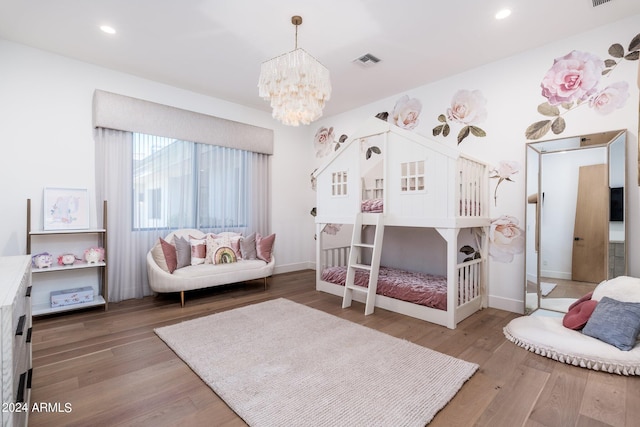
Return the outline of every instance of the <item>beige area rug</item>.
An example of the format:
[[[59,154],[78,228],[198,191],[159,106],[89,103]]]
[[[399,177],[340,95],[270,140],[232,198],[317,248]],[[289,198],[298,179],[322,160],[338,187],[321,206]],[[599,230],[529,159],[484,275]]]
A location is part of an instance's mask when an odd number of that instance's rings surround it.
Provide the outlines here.
[[[448,403],[477,369],[476,365],[385,334],[285,299],[276,299],[156,329],[156,333],[241,417],[252,426],[424,426]]]

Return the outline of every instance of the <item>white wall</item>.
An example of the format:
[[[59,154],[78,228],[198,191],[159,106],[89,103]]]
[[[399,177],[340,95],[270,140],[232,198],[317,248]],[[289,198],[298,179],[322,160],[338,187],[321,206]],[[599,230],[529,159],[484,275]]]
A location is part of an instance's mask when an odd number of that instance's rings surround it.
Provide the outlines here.
[[[333,127],[337,138],[341,134],[348,135],[356,131],[366,118],[383,111],[391,112],[397,100],[404,95],[419,99],[422,104],[420,123],[414,131],[432,138],[432,129],[439,124],[436,117],[445,113],[455,92],[461,89],[480,90],[487,100],[487,120],[479,125],[487,134],[484,138],[470,136],[457,145],[456,136],[460,128],[453,128],[449,137],[438,136],[434,139],[494,165],[503,160],[520,162],[520,172],[514,176],[514,182],[503,182],[500,186],[497,204],[491,206],[491,217],[496,218],[502,215],[515,216],[520,222],[520,227],[524,230],[526,198],[525,191],[525,148],[526,140],[525,131],[529,125],[545,118],[537,112],[537,106],[547,100],[541,94],[540,83],[555,59],[575,50],[590,52],[603,60],[608,59],[608,48],[618,42],[626,48],[640,28],[640,14],[619,22],[569,38],[441,80],[435,83],[415,88],[358,108],[343,114],[321,120],[309,132],[310,142],[319,126]],[[630,88],[630,96],[623,107],[606,116],[597,115],[586,107],[565,113],[566,129],[561,135],[547,134],[542,140],[619,129],[628,129],[627,164],[629,185],[627,194],[629,226],[628,262],[630,275],[640,276],[640,212],[637,181],[638,102],[639,98],[636,84],[638,61],[624,61],[607,77],[611,82],[626,81]],[[508,263],[490,260],[489,297],[490,306],[518,312],[523,310],[525,254],[516,254],[512,262]],[[496,180],[491,180],[491,192],[495,190]],[[465,54],[462,48],[458,54]]]
[[[272,191],[271,232],[277,233],[276,243],[277,273],[308,267],[314,251],[313,235],[314,231],[313,219],[308,213],[314,203],[315,195],[303,179],[309,173],[303,159],[312,159],[313,153],[311,145],[301,143],[303,128],[285,128],[273,120],[271,114],[92,65],[6,41],[0,40],[0,92],[1,142],[0,171],[4,208],[0,225],[0,256],[24,254],[26,249],[26,199],[31,197],[36,218],[31,226],[35,229],[42,229],[42,191],[45,186],[80,188],[88,188],[92,198],[95,194],[94,159],[94,146],[92,124],[92,97],[94,89],[100,89],[254,125],[274,129],[275,145],[272,160]],[[92,226],[96,221],[96,214],[92,212]]]

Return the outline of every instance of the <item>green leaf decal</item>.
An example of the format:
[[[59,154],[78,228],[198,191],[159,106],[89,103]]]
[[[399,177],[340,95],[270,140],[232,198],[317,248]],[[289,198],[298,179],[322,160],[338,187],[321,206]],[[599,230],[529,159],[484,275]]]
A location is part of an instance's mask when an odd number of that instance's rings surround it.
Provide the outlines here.
[[[462,128],[458,135],[457,140],[458,144],[459,144],[469,135],[470,131],[470,126],[464,126],[466,127]]]
[[[617,43],[612,45],[611,45],[608,51],[611,56],[615,58],[622,58],[624,55],[624,50],[623,46]]]
[[[371,148],[368,148],[365,155],[366,160],[370,159],[371,155],[372,155]]]
[[[388,112],[381,112],[377,114],[376,115],[375,117],[384,121],[387,121],[388,117]]]
[[[475,249],[468,245],[466,245],[461,248],[460,247],[460,252],[466,254],[464,255],[469,255],[475,252]]]
[[[443,136],[446,137],[449,135],[450,131],[450,126],[447,124],[445,124],[443,130]]]
[[[553,122],[551,126],[551,129],[553,133],[557,135],[561,133],[565,130],[566,127],[566,123],[563,117],[557,117]]]
[[[615,66],[617,63],[616,61],[611,59],[607,59],[606,61],[605,59],[605,66],[608,68]]]
[[[629,47],[628,49],[630,52],[640,50],[640,34],[637,34],[632,40],[629,45]]]
[[[470,126],[470,130],[473,135],[477,137],[484,137],[486,136],[486,132],[480,128],[474,126]]]
[[[551,120],[545,120],[534,123],[527,128],[525,132],[526,139],[533,140],[538,139],[542,137],[550,131],[551,127]]]
[[[444,114],[440,114],[438,117],[438,121],[443,122],[441,123],[446,123],[447,120]]]
[[[564,109],[569,110],[574,106],[573,102],[566,102],[568,103],[564,103],[560,104]]]
[[[640,56],[640,51],[636,51],[628,54],[624,57],[626,60],[638,60]]]
[[[537,109],[539,113],[545,116],[554,117],[561,115],[559,109],[555,106],[551,105],[547,102],[544,103],[539,105]]]
[[[381,152],[380,148],[376,146],[372,146],[370,149],[373,153],[377,154],[381,154]]]
[[[432,132],[434,137],[440,135],[440,132],[441,134],[445,125],[439,125],[434,128]]]
[[[346,134],[344,134],[340,136],[339,141],[341,143],[347,140],[348,138]]]

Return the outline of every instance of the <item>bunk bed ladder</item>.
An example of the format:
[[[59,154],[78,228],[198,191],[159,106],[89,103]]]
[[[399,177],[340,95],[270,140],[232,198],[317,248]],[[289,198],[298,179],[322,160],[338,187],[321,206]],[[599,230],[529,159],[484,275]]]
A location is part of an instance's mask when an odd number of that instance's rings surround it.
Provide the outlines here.
[[[376,214],[375,231],[374,239],[372,244],[362,242],[363,220],[363,216],[360,212],[356,217],[353,230],[350,254],[348,262],[342,308],[346,308],[351,306],[353,292],[360,292],[366,294],[365,315],[372,314],[374,310],[378,275],[384,230],[383,213]],[[355,276],[356,270],[365,270],[369,272],[369,279],[367,288],[355,284]],[[371,249],[371,264],[363,264],[363,249]]]

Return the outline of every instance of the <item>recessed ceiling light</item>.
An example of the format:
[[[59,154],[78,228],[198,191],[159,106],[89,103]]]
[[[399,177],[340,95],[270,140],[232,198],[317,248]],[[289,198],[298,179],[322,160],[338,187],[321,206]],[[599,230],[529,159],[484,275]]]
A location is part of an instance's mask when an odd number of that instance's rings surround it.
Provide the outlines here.
[[[99,28],[104,32],[108,34],[115,34],[116,32],[116,30],[112,27],[107,25],[103,25]]]
[[[511,10],[509,9],[502,9],[496,13],[495,18],[499,20],[507,17],[510,16],[511,12]]]

